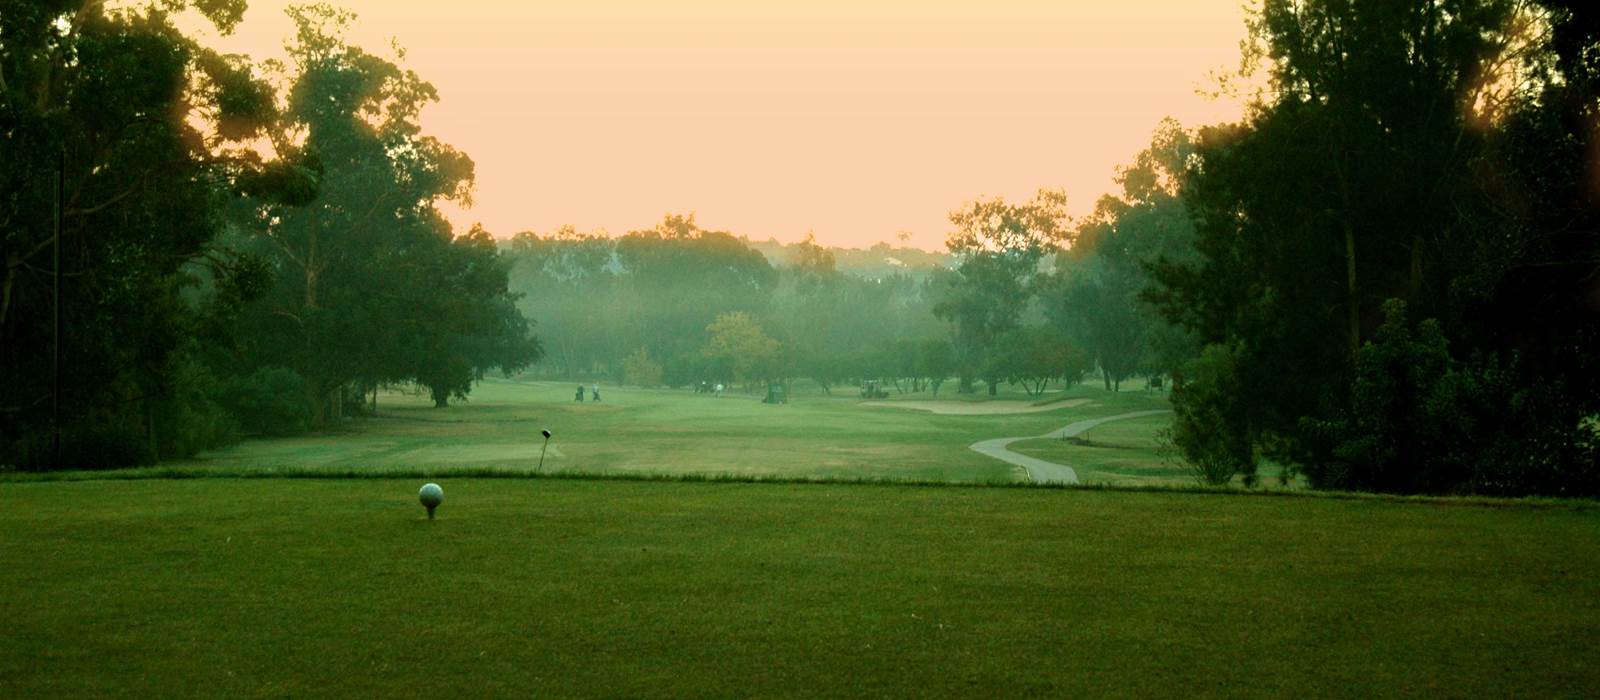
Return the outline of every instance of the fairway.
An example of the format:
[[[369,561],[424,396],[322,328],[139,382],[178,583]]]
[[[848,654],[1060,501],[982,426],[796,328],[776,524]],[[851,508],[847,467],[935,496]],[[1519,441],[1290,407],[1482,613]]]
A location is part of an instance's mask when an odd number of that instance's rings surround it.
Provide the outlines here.
[[[557,696],[607,697],[1032,696],[1594,696],[1600,685],[1600,520],[1593,511],[1306,498],[986,488],[687,483],[590,480],[443,480],[447,500],[432,524],[415,501],[417,480],[203,479],[1,484],[0,546],[12,564],[0,570],[7,634],[0,638],[0,696]]]
[[[379,398],[377,417],[356,419],[320,434],[288,438],[256,439],[171,464],[183,468],[252,469],[415,470],[490,469],[529,473],[539,465],[542,428],[554,432],[544,470],[593,474],[684,474],[805,479],[861,479],[992,483],[1026,480],[1023,470],[968,450],[972,442],[1001,436],[1041,434],[1077,420],[1166,406],[1165,394],[1141,391],[1108,392],[1086,384],[1032,399],[1019,392],[1002,393],[998,399],[942,392],[937,406],[972,406],[956,415],[882,407],[903,402],[920,409],[932,403],[930,393],[898,395],[886,401],[863,402],[844,387],[830,395],[800,389],[787,405],[767,405],[748,395],[730,393],[720,398],[681,390],[604,387],[604,402],[574,402],[569,384],[490,379],[477,386],[469,401],[438,410],[426,397],[388,391]],[[1009,413],[984,412],[987,406],[998,406]]]

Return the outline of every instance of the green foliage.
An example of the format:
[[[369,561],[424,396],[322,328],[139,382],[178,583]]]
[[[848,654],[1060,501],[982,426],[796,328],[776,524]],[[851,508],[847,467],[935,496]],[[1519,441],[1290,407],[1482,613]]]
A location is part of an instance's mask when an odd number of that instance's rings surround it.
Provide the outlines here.
[[[262,171],[276,167],[243,142],[272,117],[270,89],[241,58],[217,56],[199,47],[171,23],[169,13],[193,7],[225,32],[237,22],[245,5],[237,0],[167,1],[132,6],[54,2],[8,3],[0,14],[0,262],[0,448],[31,467],[110,467],[180,456],[227,438],[228,425],[191,380],[196,347],[219,341],[239,303],[259,287],[249,278],[260,269],[211,259],[210,245],[219,232],[228,193],[260,180]],[[52,350],[61,347],[62,464],[51,465]],[[57,339],[52,324],[55,282],[60,282],[61,334]],[[62,179],[61,238],[54,236],[57,174]],[[198,291],[198,268],[206,268],[212,294]],[[56,277],[52,256],[60,250],[60,276]]]
[[[986,373],[1013,384],[1021,384],[1030,395],[1039,395],[1055,380],[1067,385],[1076,384],[1092,367],[1092,357],[1080,347],[1057,332],[1046,328],[1022,327],[1008,332],[997,339],[996,349],[991,352]]]
[[[1405,493],[1450,493],[1464,490],[1511,495],[1532,493],[1579,494],[1594,492],[1599,471],[1594,458],[1600,456],[1578,431],[1541,430],[1536,410],[1553,398],[1548,387],[1519,386],[1513,370],[1491,359],[1453,360],[1440,325],[1431,318],[1413,326],[1400,299],[1385,304],[1386,321],[1356,355],[1350,408],[1325,421],[1306,420],[1305,431],[1316,438],[1304,458],[1306,474],[1318,487]]]
[[[509,268],[489,233],[478,227],[456,236],[437,209],[439,201],[469,201],[474,165],[465,155],[421,132],[417,116],[438,95],[432,86],[394,62],[346,44],[341,37],[354,20],[349,13],[318,5],[290,8],[298,33],[289,48],[294,63],[284,110],[266,135],[293,158],[243,183],[233,219],[248,237],[231,242],[239,251],[269,260],[277,274],[270,291],[248,308],[240,326],[242,341],[233,365],[291,368],[305,380],[315,426],[343,410],[345,388],[411,381],[426,387],[439,407],[466,396],[488,368],[518,371],[543,353],[507,288]]]
[[[422,279],[402,293],[407,311],[401,322],[408,332],[395,341],[405,349],[398,373],[428,387],[438,406],[445,406],[449,398],[465,398],[487,368],[498,368],[507,373],[518,371],[542,355],[541,345],[529,335],[529,322],[516,310],[513,297],[507,293],[507,268],[491,236],[479,226],[427,253]]]
[[[1240,353],[1237,348],[1221,345],[1210,345],[1184,368],[1185,382],[1173,388],[1171,399],[1176,416],[1172,430],[1172,442],[1200,482],[1211,485],[1229,484],[1236,475],[1244,475],[1247,486],[1254,484],[1258,461],[1255,444],[1257,437],[1246,402],[1233,390],[1240,384]]]
[[[955,347],[962,374],[963,391],[969,388],[973,373],[983,373],[994,394],[997,377],[987,357],[1001,335],[1017,327],[1027,306],[1042,260],[1068,236],[1065,192],[1041,189],[1031,201],[1014,205],[998,198],[970,202],[949,215],[954,228],[947,241],[947,246],[960,262],[954,273],[934,276],[936,294],[933,314],[955,325]]]
[[[1123,381],[1136,374],[1156,375],[1176,373],[1185,361],[1198,354],[1198,348],[1160,314],[1147,298],[1156,288],[1149,269],[1157,265],[1193,259],[1194,228],[1180,193],[1194,147],[1187,132],[1172,120],[1165,120],[1158,128],[1150,145],[1136,157],[1134,164],[1121,170],[1118,179],[1124,189],[1120,197],[1104,197],[1093,214],[1077,226],[1072,247],[1057,256],[1055,273],[1039,284],[1046,317],[1092,356],[1108,388],[1116,390]]]
[[[624,360],[624,373],[628,383],[643,387],[652,387],[662,385],[663,367],[653,360],[645,348],[639,348]]]
[[[778,275],[765,258],[729,233],[701,230],[691,216],[668,216],[653,230],[631,232],[616,241],[616,260],[628,280],[618,301],[631,313],[623,328],[624,347],[647,347],[653,356],[668,357],[696,352],[703,344],[707,327],[723,314],[738,312],[752,318],[765,316]]]
[[[770,370],[771,378],[806,377],[828,391],[833,385],[865,377],[899,377],[920,389],[931,380],[907,365],[916,354],[905,347],[916,340],[944,336],[947,330],[930,312],[926,285],[914,275],[895,273],[873,278],[838,271],[833,258],[851,251],[823,247],[810,239],[781,249],[783,265],[773,268],[747,239],[699,229],[692,217],[668,215],[656,228],[613,239],[600,232],[580,233],[570,226],[545,234],[519,233],[510,244],[511,288],[524,295],[518,305],[527,316],[538,319],[550,361],[541,367],[541,374],[573,380],[595,375],[626,379],[628,355],[642,348],[662,367],[662,381],[671,386],[696,385],[719,378],[726,381],[736,373],[730,354],[711,358],[702,352],[709,340],[706,328],[721,314],[741,312],[757,323],[781,350]]]
[[[1454,491],[1595,493],[1592,456],[1579,425],[1600,409],[1600,383],[1596,379],[1600,310],[1592,301],[1592,283],[1600,259],[1600,218],[1588,166],[1597,134],[1590,126],[1598,86],[1590,58],[1600,43],[1594,9],[1569,3],[1521,3],[1510,0],[1358,2],[1268,0],[1253,20],[1249,58],[1265,59],[1270,82],[1243,123],[1202,130],[1181,188],[1196,229],[1196,258],[1161,260],[1154,267],[1160,288],[1146,295],[1200,344],[1228,348],[1230,372],[1211,367],[1205,378],[1181,377],[1179,437],[1228,436],[1226,450],[1184,449],[1201,454],[1244,455],[1243,439],[1268,456],[1296,463],[1318,486],[1414,492]],[[1413,328],[1382,308],[1392,298],[1428,322]]]
[[[724,379],[753,382],[780,378],[781,349],[778,342],[769,337],[749,315],[742,312],[720,313],[714,322],[707,326],[708,341],[702,353],[720,371],[716,376]]]
[[[291,369],[279,367],[261,367],[246,376],[227,381],[220,389],[217,400],[233,415],[237,417],[243,430],[255,434],[273,436],[290,435],[303,432],[310,426],[312,419],[312,408],[309,401],[306,381]]]

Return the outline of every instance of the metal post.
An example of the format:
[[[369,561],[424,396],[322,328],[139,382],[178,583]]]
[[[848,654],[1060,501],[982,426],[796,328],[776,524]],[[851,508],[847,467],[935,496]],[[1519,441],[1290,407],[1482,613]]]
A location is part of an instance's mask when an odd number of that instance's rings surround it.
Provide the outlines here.
[[[541,452],[541,456],[536,473],[542,473],[542,466],[550,437],[551,437],[551,432],[547,429],[541,431],[544,438],[544,443]]]

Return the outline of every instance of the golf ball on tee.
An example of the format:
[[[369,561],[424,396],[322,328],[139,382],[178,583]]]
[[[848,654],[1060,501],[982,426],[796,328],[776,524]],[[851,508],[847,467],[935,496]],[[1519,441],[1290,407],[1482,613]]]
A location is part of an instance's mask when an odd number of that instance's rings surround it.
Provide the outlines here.
[[[443,500],[443,492],[441,487],[434,483],[427,483],[421,489],[419,493],[419,498],[422,504],[427,508],[431,510],[441,504]]]

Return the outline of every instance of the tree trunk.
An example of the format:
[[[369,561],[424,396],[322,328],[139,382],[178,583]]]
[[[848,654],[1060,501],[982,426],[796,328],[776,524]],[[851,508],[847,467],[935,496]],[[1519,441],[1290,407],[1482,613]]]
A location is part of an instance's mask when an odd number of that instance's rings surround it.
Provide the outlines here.
[[[318,277],[317,242],[316,232],[312,229],[309,233],[308,248],[304,265],[305,279],[304,307],[308,310],[316,309],[318,301],[317,292]]]
[[[326,421],[326,403],[325,392],[321,391],[314,384],[308,383],[306,391],[306,399],[313,409],[312,420],[313,427],[321,427]]]
[[[1357,283],[1354,232],[1352,224],[1347,220],[1344,224],[1344,233],[1346,253],[1346,276],[1348,299],[1348,340],[1352,355],[1360,348],[1360,327],[1357,291]]]
[[[1410,252],[1410,264],[1408,288],[1408,302],[1414,310],[1420,306],[1422,287],[1423,252],[1423,241],[1420,234],[1413,234]]]
[[[159,445],[156,427],[156,415],[154,401],[147,397],[143,401],[145,409],[147,425],[148,447],[150,453],[151,459],[158,462],[161,458],[159,449]]]
[[[22,264],[21,258],[14,252],[8,252],[4,271],[3,284],[0,288],[0,338],[3,338],[5,325],[11,303],[13,286],[16,275],[16,271]]]

